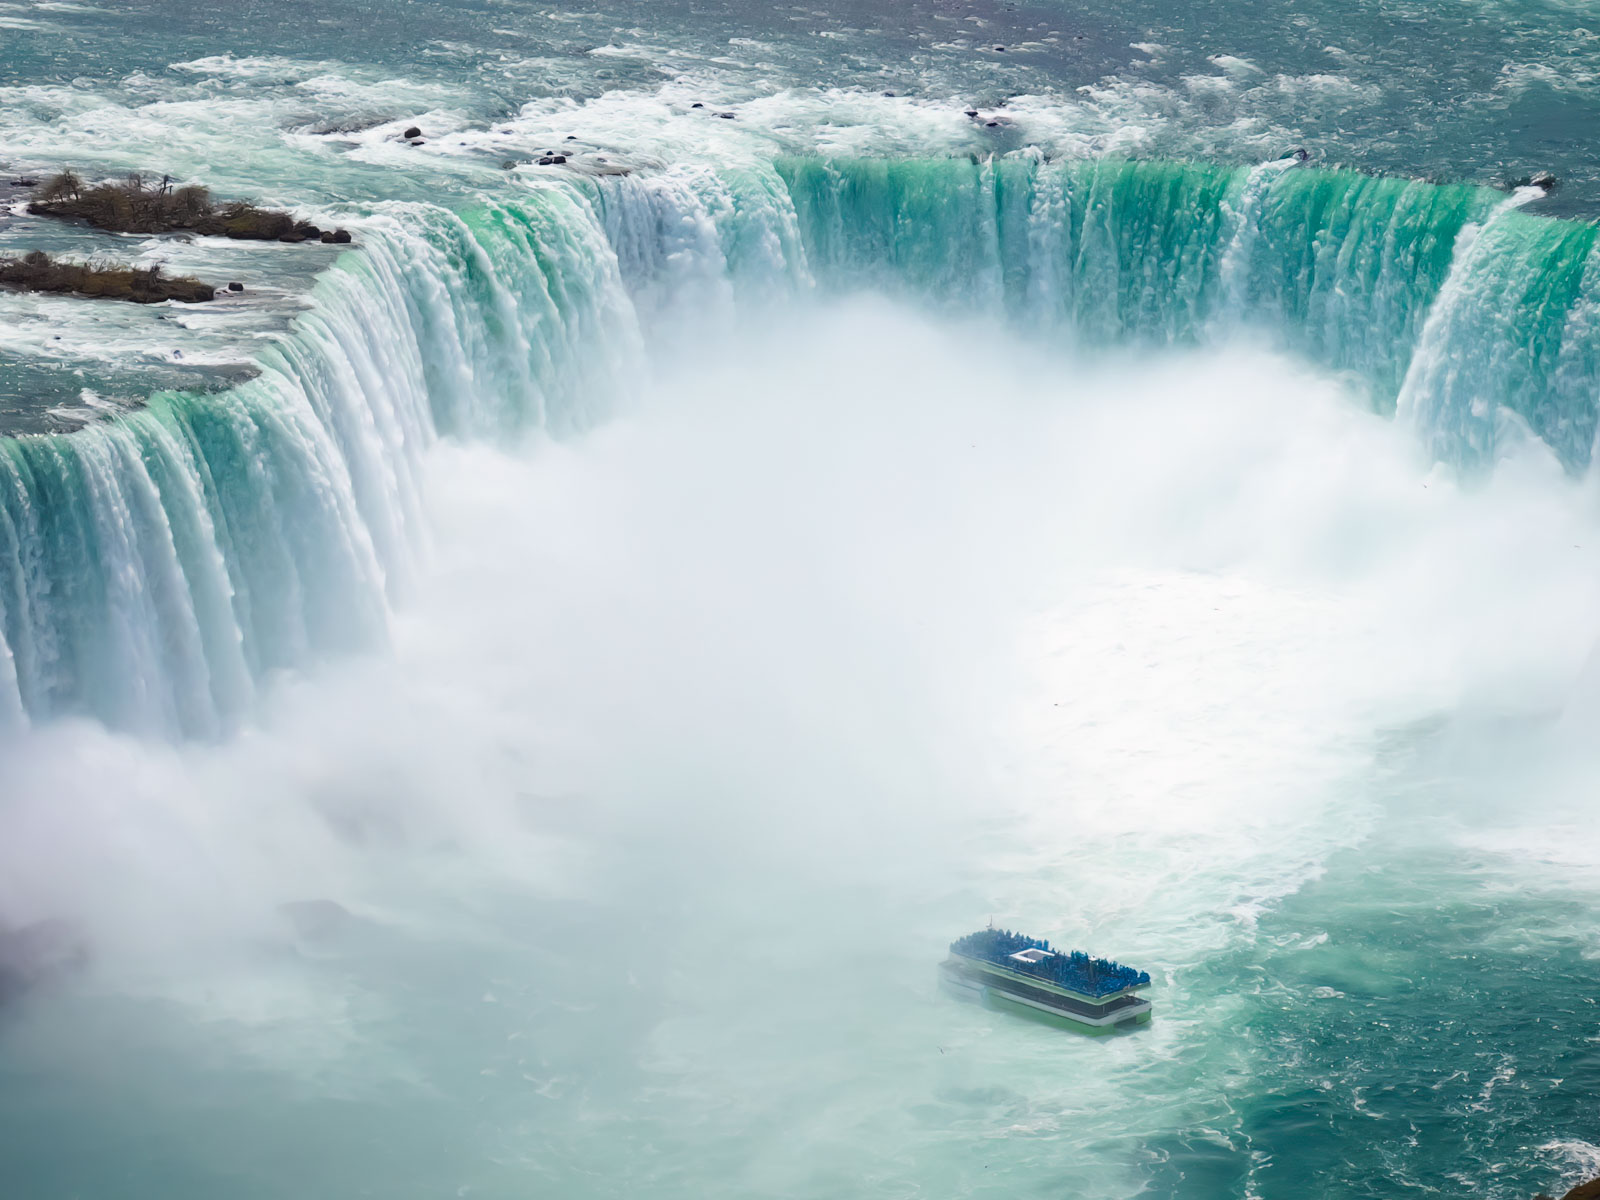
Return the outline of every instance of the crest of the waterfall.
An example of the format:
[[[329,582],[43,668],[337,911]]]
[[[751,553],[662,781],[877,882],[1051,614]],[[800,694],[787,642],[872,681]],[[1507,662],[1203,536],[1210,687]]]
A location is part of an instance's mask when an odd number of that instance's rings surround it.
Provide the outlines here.
[[[0,732],[17,729],[25,725],[27,720],[17,682],[14,657],[5,639],[3,631],[0,631]]]
[[[593,182],[593,202],[617,260],[618,268],[649,335],[661,345],[696,338],[708,329],[727,326],[745,309],[783,300],[812,286],[806,251],[788,190],[770,165],[713,170],[707,167],[679,167],[653,173],[601,177]]]
[[[1223,201],[1223,212],[1227,231],[1218,269],[1220,301],[1212,315],[1212,338],[1227,336],[1238,331],[1239,322],[1250,304],[1250,274],[1265,209],[1273,186],[1283,172],[1299,165],[1293,158],[1283,158],[1259,164],[1246,173],[1236,193],[1229,194]]]
[[[1473,291],[1484,259],[1493,253],[1493,243],[1479,243],[1484,230],[1539,194],[1529,187],[1501,202],[1482,222],[1468,221],[1455,234],[1449,273],[1428,314],[1396,402],[1397,418],[1414,424],[1435,456],[1454,449],[1480,462],[1493,453],[1492,432],[1499,402],[1480,391],[1489,382],[1478,374],[1484,363],[1474,354],[1470,363],[1459,360],[1450,341],[1470,319],[1471,311],[1483,302]]]
[[[1595,330],[1593,317],[1596,239],[1594,227],[1531,217],[1517,210],[1543,194],[1536,188],[1522,188],[1499,203],[1483,220],[1465,223],[1456,239],[1449,274],[1428,315],[1397,401],[1398,416],[1413,426],[1433,457],[1473,467],[1491,463],[1504,448],[1502,433],[1527,427],[1545,441],[1570,469],[1587,466],[1596,428]]]

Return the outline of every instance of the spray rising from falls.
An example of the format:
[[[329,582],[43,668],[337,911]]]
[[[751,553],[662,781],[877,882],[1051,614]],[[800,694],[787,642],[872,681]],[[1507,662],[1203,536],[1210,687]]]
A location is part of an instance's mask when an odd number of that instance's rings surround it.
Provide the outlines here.
[[[1182,346],[1253,335],[1362,382],[1377,410],[1405,414],[1437,458],[1469,467],[1490,462],[1509,426],[1523,425],[1545,441],[1569,469],[1584,469],[1592,456],[1600,394],[1600,263],[1595,226],[1530,216],[1517,210],[1537,193],[1508,196],[1488,189],[1292,167],[1286,160],[1249,168],[1096,160],[1051,160],[1025,153],[996,159],[776,159],[768,172],[683,172],[669,179],[612,179],[599,193],[600,207],[634,293],[679,292],[690,263],[710,263],[734,300],[813,281],[827,287],[884,289],[1086,346],[1133,342]]]
[[[241,718],[265,672],[384,641],[388,601],[404,590],[421,536],[418,458],[438,436],[506,438],[537,430],[560,436],[592,426],[627,391],[642,360],[640,327],[664,341],[685,321],[701,324],[815,289],[880,288],[1094,346],[1120,341],[1182,346],[1255,335],[1363,382],[1377,408],[1399,410],[1437,457],[1469,466],[1491,461],[1501,438],[1530,429],[1573,471],[1590,462],[1600,393],[1599,265],[1594,227],[1527,216],[1498,192],[1330,171],[1048,159],[1030,151],[997,159],[834,159],[795,157],[554,184],[457,213],[423,205],[391,206],[367,222],[362,247],[320,279],[311,311],[260,357],[260,377],[220,395],[159,394],[142,412],[74,434],[0,443],[0,725],[76,713],[156,735],[216,736]]]

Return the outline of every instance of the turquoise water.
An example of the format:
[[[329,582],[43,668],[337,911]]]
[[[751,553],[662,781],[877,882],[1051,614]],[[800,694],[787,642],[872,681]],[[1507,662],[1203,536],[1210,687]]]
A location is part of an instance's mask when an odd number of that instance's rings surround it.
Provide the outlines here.
[[[17,1196],[842,1195],[1523,1196],[1600,1172],[1592,738],[1599,566],[1592,465],[1600,398],[1592,37],[1576,7],[1301,4],[1122,7],[1115,15],[1044,4],[562,7],[468,4],[101,8],[73,3],[0,5],[3,171],[161,171],[348,224],[353,249],[110,237],[5,211],[0,245],[116,255],[245,281],[245,292],[202,312],[0,296],[0,922],[69,921],[88,956],[0,1014],[0,1181]],[[1151,970],[1157,1021],[1140,1035],[1090,1043],[944,1000],[932,972],[948,940],[988,919]],[[1503,185],[1542,168],[1563,178],[1553,195]]]

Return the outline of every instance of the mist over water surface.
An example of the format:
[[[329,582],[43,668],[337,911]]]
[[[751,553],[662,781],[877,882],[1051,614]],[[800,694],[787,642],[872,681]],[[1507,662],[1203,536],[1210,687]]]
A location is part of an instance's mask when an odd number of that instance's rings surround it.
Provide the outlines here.
[[[84,977],[11,1016],[2,1057],[9,1169],[37,1195],[233,1194],[514,1195],[1161,1194],[1288,1196],[1329,1177],[1524,1191],[1562,1160],[1551,1125],[1577,1131],[1594,1068],[1592,925],[1559,916],[1597,883],[1578,869],[1549,880],[1552,831],[1581,862],[1592,836],[1571,786],[1593,763],[1556,717],[1582,692],[1596,588],[1593,495],[1534,445],[1468,489],[1334,381],[1256,350],[1097,358],[1042,349],[990,327],[863,298],[687,346],[616,419],[579,438],[507,451],[446,445],[427,459],[431,556],[386,655],[332,663],[269,683],[258,723],[219,745],[166,745],[65,721],[15,738],[4,757],[0,902],[18,918],[70,914],[88,929],[96,954]],[[1104,1041],[1071,1038],[941,997],[932,968],[952,932],[989,916],[1149,967],[1161,1006],[1148,1032]],[[1489,1041],[1480,985],[1530,971],[1554,1020]],[[1435,1038],[1418,1092],[1383,1057],[1409,1021]],[[1368,1108],[1429,1135],[1359,1150]],[[1465,962],[1451,948],[1461,921],[1478,931]]]

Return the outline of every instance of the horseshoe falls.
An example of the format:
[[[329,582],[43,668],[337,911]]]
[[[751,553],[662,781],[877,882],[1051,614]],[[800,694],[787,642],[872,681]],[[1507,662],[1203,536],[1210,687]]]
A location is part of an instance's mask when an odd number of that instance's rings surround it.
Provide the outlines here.
[[[0,289],[0,1195],[24,1198],[833,1197],[1533,1198],[1600,1176],[1600,840],[1594,831],[1599,662],[1600,173],[1587,140],[1597,53],[1578,11],[1507,2],[1471,15],[1429,0],[1403,12],[1290,0],[1272,10],[1138,0],[1114,16],[1062,3],[683,3],[250,6],[226,19],[166,0],[126,11],[26,0],[0,7],[0,260],[32,252],[158,267],[222,287],[211,303],[151,305]],[[1149,970],[1154,1022],[1132,1034],[1087,1039],[948,996],[935,972],[951,940],[989,922]],[[93,182],[142,171],[351,231],[350,245],[105,232],[28,210],[36,181],[67,167]]]

